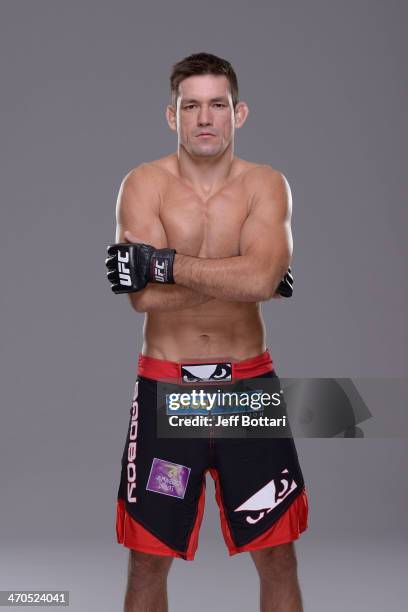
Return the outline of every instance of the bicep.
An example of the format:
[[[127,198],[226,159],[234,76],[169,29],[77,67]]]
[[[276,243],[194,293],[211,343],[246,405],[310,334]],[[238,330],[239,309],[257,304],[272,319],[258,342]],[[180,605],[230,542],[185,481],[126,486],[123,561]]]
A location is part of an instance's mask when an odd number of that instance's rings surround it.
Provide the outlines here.
[[[115,243],[126,242],[124,234],[128,231],[140,240],[157,248],[164,248],[168,247],[166,234],[159,216],[160,194],[157,189],[154,179],[143,165],[130,172],[123,180],[118,193],[116,208],[116,232]],[[137,292],[128,294],[128,298],[133,308],[139,312],[144,312],[146,306],[145,302],[150,290],[150,283],[145,288]]]
[[[252,256],[260,265],[268,266],[271,262],[280,267],[283,275],[289,266],[293,250],[293,245],[291,229],[291,219],[292,205],[290,188],[285,176],[267,167],[261,171],[255,186],[252,208],[242,228],[240,243],[240,254]]]
[[[125,242],[124,233],[129,231],[140,240],[157,248],[167,248],[167,237],[159,216],[160,194],[151,173],[142,165],[131,172],[124,178],[119,190],[116,206],[116,242]]]

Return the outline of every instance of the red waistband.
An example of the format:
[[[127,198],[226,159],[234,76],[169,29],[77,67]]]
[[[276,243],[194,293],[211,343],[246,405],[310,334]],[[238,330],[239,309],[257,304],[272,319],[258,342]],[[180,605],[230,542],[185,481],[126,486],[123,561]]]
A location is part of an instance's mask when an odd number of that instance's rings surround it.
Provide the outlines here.
[[[272,359],[268,350],[259,355],[240,361],[235,361],[224,359],[206,359],[190,361],[190,365],[227,363],[231,364],[232,374],[232,379],[241,379],[254,377],[274,370]],[[140,354],[138,358],[138,367],[137,371],[138,375],[155,380],[180,381],[182,376],[181,371],[182,366],[188,366],[189,362],[176,362],[154,358]]]

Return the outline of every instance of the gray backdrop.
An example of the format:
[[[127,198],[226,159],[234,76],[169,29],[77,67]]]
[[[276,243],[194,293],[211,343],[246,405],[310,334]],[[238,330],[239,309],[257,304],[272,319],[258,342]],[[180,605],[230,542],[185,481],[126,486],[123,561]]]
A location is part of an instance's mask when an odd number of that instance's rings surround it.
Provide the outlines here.
[[[407,368],[406,275],[407,180],[406,165],[406,2],[355,1],[171,2],[2,0],[0,17],[1,109],[1,259],[2,263],[1,320],[1,546],[0,589],[70,589],[72,610],[121,610],[128,552],[114,540],[114,508],[144,317],[131,310],[125,297],[112,296],[104,275],[105,246],[114,240],[114,206],[120,181],[132,167],[174,151],[176,143],[164,120],[171,64],[192,52],[207,51],[229,58],[238,73],[241,95],[251,107],[247,125],[237,133],[236,154],[246,159],[270,164],[286,174],[293,191],[294,270],[296,281],[294,298],[263,305],[270,349],[280,377],[404,377]],[[406,439],[298,440],[297,445],[310,497],[310,527],[296,545],[306,611],[402,611],[407,592],[402,576],[406,562]],[[228,559],[220,531],[211,481],[196,562],[175,561],[169,582],[171,610],[218,610],[251,611],[257,609],[257,579],[248,554]]]

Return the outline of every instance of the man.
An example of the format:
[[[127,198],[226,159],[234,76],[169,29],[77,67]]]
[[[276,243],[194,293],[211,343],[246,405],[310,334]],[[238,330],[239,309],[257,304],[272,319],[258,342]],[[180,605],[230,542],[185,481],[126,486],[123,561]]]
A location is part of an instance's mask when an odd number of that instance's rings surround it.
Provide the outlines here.
[[[291,294],[290,263],[292,252],[290,187],[282,174],[267,165],[252,163],[234,156],[234,134],[244,123],[248,114],[247,103],[238,100],[238,84],[234,70],[228,61],[206,53],[197,53],[174,65],[171,77],[171,103],[166,110],[167,123],[178,136],[178,152],[135,168],[124,178],[118,195],[116,245],[109,247],[108,276],[115,293],[127,292],[134,311],[146,313],[143,349],[139,361],[117,503],[117,541],[130,549],[125,611],[167,611],[166,580],[173,556],[193,560],[204,506],[205,474],[209,470],[214,480],[223,533],[230,554],[249,551],[260,577],[260,605],[262,611],[299,612],[302,608],[293,541],[307,528],[307,495],[292,438],[226,439],[209,437],[198,440],[159,437],[156,426],[157,381],[169,378],[181,384],[199,381],[277,377],[266,342],[259,302]]]

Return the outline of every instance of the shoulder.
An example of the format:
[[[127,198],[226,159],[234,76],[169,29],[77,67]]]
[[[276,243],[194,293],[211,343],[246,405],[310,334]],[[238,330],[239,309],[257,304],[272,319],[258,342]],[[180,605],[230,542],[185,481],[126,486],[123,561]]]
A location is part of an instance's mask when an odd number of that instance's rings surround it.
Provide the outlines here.
[[[280,171],[267,164],[257,164],[247,174],[248,183],[250,184],[256,193],[276,193],[276,195],[290,194],[290,188],[289,183],[285,175]]]
[[[178,177],[178,169],[177,154],[171,154],[164,157],[152,160],[144,164],[151,173],[158,179],[164,180],[168,179],[172,177]]]
[[[267,164],[251,164],[251,166],[246,174],[248,182],[255,188],[259,190],[263,188],[280,190],[289,188],[289,184],[287,179],[284,174],[280,171]]]
[[[267,164],[257,164],[247,172],[245,177],[246,185],[250,196],[251,210],[259,206],[273,208],[275,212],[284,216],[291,215],[292,209],[292,199],[290,186],[288,181],[284,174],[280,171]]]
[[[128,195],[134,199],[142,199],[151,203],[153,202],[160,203],[161,197],[168,178],[164,170],[157,165],[156,160],[152,162],[144,162],[130,170],[122,179],[119,192],[119,200]]]
[[[162,190],[154,169],[150,167],[148,163],[143,163],[138,166],[130,170],[123,178],[120,185],[116,203],[116,213],[117,217],[139,214],[143,213],[150,214],[149,212],[159,211],[160,207]]]
[[[146,188],[153,187],[160,173],[160,171],[153,163],[149,162],[145,162],[130,170],[124,177],[122,181],[122,185],[129,187],[134,187],[145,186]]]
[[[270,165],[257,163],[238,158],[235,158],[234,162],[236,167],[235,171],[237,175],[241,174],[247,186],[256,193],[265,190],[277,190],[290,191],[288,180],[282,172],[274,168]]]

